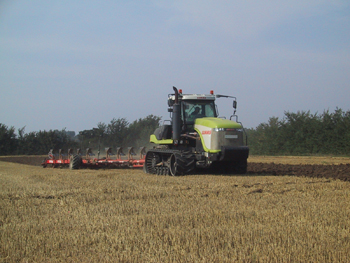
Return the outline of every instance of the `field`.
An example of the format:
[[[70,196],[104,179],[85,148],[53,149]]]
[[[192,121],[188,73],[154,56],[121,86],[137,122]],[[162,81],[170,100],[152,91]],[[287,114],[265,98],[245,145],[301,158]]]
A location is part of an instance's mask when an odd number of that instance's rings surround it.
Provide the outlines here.
[[[193,175],[178,177],[148,175],[137,169],[92,170],[44,169],[39,166],[42,157],[0,157],[0,226],[0,262],[347,262],[350,257],[350,158],[320,157],[249,157],[247,176]]]

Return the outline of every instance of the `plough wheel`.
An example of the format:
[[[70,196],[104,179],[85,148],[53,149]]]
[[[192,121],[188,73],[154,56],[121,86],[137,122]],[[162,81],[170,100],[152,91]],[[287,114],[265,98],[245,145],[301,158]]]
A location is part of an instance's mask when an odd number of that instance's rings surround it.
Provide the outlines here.
[[[69,167],[71,170],[75,169],[79,169],[82,161],[80,156],[76,154],[74,154],[71,158],[70,160]]]
[[[45,168],[47,167],[47,162],[46,164],[47,158],[45,158],[42,163],[42,167]]]

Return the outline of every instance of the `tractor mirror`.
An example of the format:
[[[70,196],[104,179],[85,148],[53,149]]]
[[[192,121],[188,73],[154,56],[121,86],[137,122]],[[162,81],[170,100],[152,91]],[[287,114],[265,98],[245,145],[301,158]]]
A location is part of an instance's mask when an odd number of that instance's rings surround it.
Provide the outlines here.
[[[173,112],[173,109],[172,108],[168,108],[168,112]]]
[[[233,108],[236,109],[237,107],[237,101],[235,99],[233,102]]]
[[[171,107],[173,106],[174,102],[173,100],[169,99],[168,100],[168,106]]]

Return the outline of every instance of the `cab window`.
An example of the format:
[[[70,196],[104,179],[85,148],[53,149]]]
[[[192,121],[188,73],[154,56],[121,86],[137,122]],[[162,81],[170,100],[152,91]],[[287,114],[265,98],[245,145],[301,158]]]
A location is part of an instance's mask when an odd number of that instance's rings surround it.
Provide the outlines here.
[[[205,117],[216,117],[216,114],[214,101],[183,101],[183,113],[187,124],[193,124],[195,119]]]

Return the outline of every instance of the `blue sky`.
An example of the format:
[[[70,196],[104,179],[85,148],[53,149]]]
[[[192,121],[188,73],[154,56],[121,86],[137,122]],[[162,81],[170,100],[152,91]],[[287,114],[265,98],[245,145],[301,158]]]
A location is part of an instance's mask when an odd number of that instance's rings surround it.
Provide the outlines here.
[[[350,2],[313,0],[303,1],[237,1],[231,0],[155,1],[103,1],[1,0],[0,5],[0,123],[19,128],[26,126],[25,132],[65,128],[76,132],[96,127],[98,122],[108,123],[114,118],[125,118],[130,122],[150,114],[161,116],[164,121],[170,118],[167,109],[167,95],[172,92],[172,85],[182,89],[185,93],[207,93],[213,89],[215,93],[236,96],[238,101],[238,114],[245,127],[255,127],[273,116],[283,117],[285,111],[309,111],[313,113],[340,108],[350,111]],[[232,102],[221,98],[218,102],[220,115],[232,115]]]

